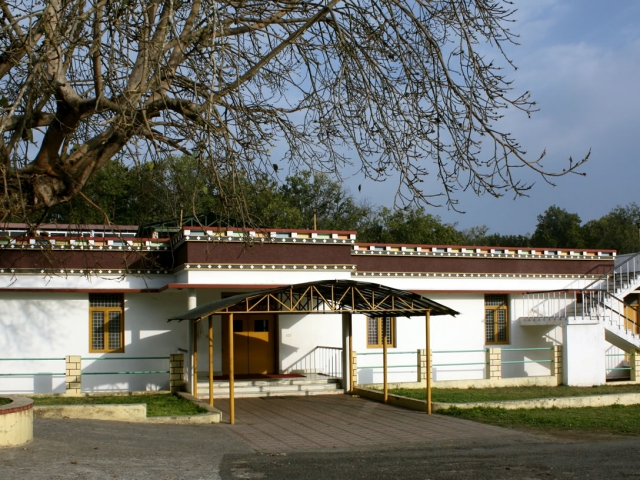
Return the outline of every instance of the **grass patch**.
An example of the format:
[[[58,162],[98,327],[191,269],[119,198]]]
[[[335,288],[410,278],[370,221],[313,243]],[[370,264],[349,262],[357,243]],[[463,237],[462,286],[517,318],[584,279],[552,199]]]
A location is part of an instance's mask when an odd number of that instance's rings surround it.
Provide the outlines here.
[[[10,399],[6,398],[0,398],[0,406],[6,405],[12,402]]]
[[[482,408],[464,409],[454,408],[437,412],[440,414],[503,427],[516,428],[533,428],[551,430],[574,430],[587,432],[626,435],[640,435],[640,405],[616,406],[556,409],[530,409],[507,410],[496,408]]]
[[[514,400],[541,398],[568,397],[628,393],[640,393],[640,385],[604,385],[589,387],[569,387],[565,386],[551,387],[515,387],[493,388],[448,389],[436,388],[432,389],[432,402],[457,403]],[[417,399],[424,400],[426,395],[424,387],[420,389],[389,389],[390,393]]]
[[[153,395],[147,395],[101,396],[65,397],[61,396],[41,397],[34,398],[34,404],[38,406],[45,405],[75,405],[98,404],[147,404],[147,417],[160,416],[195,415],[208,412],[207,410],[177,395],[171,394],[157,394]]]

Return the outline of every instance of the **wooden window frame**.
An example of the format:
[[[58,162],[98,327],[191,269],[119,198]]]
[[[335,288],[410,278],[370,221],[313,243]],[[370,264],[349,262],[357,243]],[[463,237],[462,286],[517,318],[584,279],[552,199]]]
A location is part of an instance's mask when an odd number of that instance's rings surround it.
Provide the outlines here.
[[[509,306],[509,296],[505,294],[486,294],[484,300],[484,317],[485,327],[484,329],[485,345],[502,345],[509,344],[510,340],[510,321],[508,304]],[[505,311],[505,340],[497,340],[499,328],[498,319],[498,311]],[[493,312],[493,340],[487,339],[487,327],[486,329],[487,315],[488,310]],[[487,298],[490,296],[500,296],[504,297],[504,305],[487,305]]]
[[[383,349],[382,338],[383,318],[381,317],[373,318],[375,317],[367,317],[366,332],[366,340],[367,348],[376,348]],[[387,317],[391,323],[390,328],[390,334],[391,338],[387,342],[387,348],[396,348],[396,321],[395,317]],[[377,319],[377,343],[373,344],[369,342],[369,321]]]
[[[124,342],[124,327],[125,323],[124,314],[124,295],[119,293],[121,306],[117,307],[97,307],[91,306],[91,298],[89,301],[89,353],[124,353],[125,349]],[[120,312],[120,348],[109,348],[109,325],[110,321],[109,316],[110,312]],[[103,342],[104,348],[100,349],[96,349],[93,347],[94,343],[93,324],[93,312],[103,312],[104,314]]]

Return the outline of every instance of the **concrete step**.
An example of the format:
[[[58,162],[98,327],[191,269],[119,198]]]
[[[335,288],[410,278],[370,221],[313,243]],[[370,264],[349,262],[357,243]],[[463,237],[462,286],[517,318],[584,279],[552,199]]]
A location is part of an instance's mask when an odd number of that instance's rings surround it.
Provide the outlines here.
[[[332,389],[334,390],[318,391],[302,391],[298,392],[284,391],[277,391],[253,393],[235,391],[235,398],[250,398],[269,397],[292,396],[306,396],[323,395],[344,394],[344,389]],[[220,394],[214,391],[214,399],[224,399],[229,398],[229,394]],[[202,393],[199,389],[198,394],[198,399],[208,399],[208,392]]]
[[[242,388],[256,386],[278,385],[285,386],[316,385],[339,384],[340,380],[336,378],[327,377],[317,379],[297,378],[275,379],[235,380],[234,384],[236,388]],[[228,388],[229,382],[228,380],[214,380],[214,387]],[[198,384],[206,384],[208,387],[208,378],[198,374]]]
[[[236,398],[249,397],[274,396],[294,396],[298,395],[303,396],[310,395],[343,393],[339,379],[327,377],[305,378],[269,379],[240,380],[233,383]],[[214,398],[229,398],[229,381],[214,381]],[[198,383],[198,398],[208,398],[209,388],[208,379],[204,380],[200,375]]]

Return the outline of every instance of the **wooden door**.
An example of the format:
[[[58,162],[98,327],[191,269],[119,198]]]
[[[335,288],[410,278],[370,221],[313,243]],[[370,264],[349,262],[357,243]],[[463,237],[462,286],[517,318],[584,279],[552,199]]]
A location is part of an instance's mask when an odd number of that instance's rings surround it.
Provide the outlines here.
[[[640,327],[638,324],[638,305],[625,305],[625,316],[629,320],[625,320],[626,325],[626,329],[636,334],[640,333]]]
[[[233,326],[234,344],[234,370],[237,375],[274,373],[275,369],[276,325],[276,315],[244,314],[234,314]],[[223,370],[224,374],[229,374],[228,355],[228,333],[227,328],[228,322],[223,321],[223,337],[224,341],[223,352]]]

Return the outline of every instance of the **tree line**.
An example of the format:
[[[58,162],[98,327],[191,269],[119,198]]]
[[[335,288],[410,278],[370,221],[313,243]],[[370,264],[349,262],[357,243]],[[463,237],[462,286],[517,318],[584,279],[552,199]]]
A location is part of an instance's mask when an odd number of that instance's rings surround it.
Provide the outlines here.
[[[357,230],[359,242],[465,245],[484,245],[518,247],[577,248],[617,249],[619,253],[640,252],[640,207],[634,203],[624,206],[617,206],[600,218],[583,223],[579,215],[553,205],[537,217],[537,224],[533,234],[507,235],[491,233],[485,225],[465,229],[443,222],[441,218],[418,207],[397,210],[357,200],[345,184],[326,174],[304,171],[287,176],[283,182],[265,173],[257,179],[243,181],[241,176],[222,178],[213,184],[200,174],[197,161],[190,157],[173,157],[165,160],[130,166],[112,160],[94,175],[85,189],[83,196],[49,210],[44,221],[63,223],[102,223],[106,221],[121,224],[146,225],[162,221],[179,227],[180,219],[206,213],[215,215],[219,226],[290,228],[309,229],[314,228],[328,230]],[[223,215],[229,202],[246,202],[244,207],[251,217],[239,219]]]

